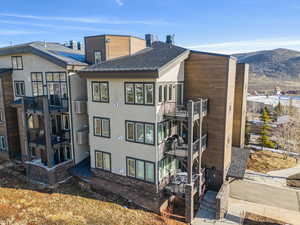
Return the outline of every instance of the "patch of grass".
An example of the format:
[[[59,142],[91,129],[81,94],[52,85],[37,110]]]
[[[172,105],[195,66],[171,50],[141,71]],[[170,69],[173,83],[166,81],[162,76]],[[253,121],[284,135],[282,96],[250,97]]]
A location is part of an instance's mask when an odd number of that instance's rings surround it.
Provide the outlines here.
[[[121,205],[114,203],[114,199],[110,196],[103,196],[87,191],[83,191],[72,179],[69,183],[61,185],[54,190],[40,189],[37,185],[33,185],[25,182],[12,175],[11,173],[1,169],[0,174],[0,224],[21,225],[165,225],[169,224],[178,225],[183,225],[183,223],[168,219],[165,219],[156,214],[143,211],[144,210],[130,209],[122,206],[122,201]]]
[[[289,157],[286,158],[283,154],[275,153],[268,151],[256,151],[253,153],[251,153],[250,158],[248,161],[247,165],[247,169],[263,173],[267,173],[271,171],[289,168],[295,167],[297,164],[297,162],[295,158],[287,156]]]
[[[256,214],[250,213],[247,212],[245,218],[243,225],[283,225],[287,224],[281,221],[276,220],[261,216]]]

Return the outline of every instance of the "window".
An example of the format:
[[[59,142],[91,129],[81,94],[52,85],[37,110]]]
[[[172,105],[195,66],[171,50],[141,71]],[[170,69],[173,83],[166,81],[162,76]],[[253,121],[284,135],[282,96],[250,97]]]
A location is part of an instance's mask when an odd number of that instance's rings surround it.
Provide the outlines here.
[[[108,82],[94,82],[93,80],[92,85],[92,100],[96,102],[109,102],[109,89]]]
[[[5,151],[6,149],[5,137],[4,136],[0,136],[0,151]]]
[[[167,101],[167,95],[168,87],[166,84],[164,87],[164,101]]]
[[[166,121],[158,123],[158,132],[157,130],[158,134],[157,134],[158,136],[158,143],[159,143],[163,142],[166,138],[172,135],[172,122],[170,121]]]
[[[23,70],[23,63],[22,56],[11,56],[12,69],[13,68],[15,70]]]
[[[43,73],[39,72],[32,72],[31,75],[32,86],[32,90],[33,96],[40,96],[44,95],[43,86]]]
[[[94,52],[95,64],[100,64],[102,60],[101,57],[101,52],[100,51],[96,51]]]
[[[172,97],[173,93],[172,95],[173,88],[173,85],[171,84],[169,84],[168,88],[169,86],[168,95],[169,96],[168,99],[170,101],[174,98]]]
[[[4,122],[4,114],[3,110],[0,110],[0,122]]]
[[[65,130],[69,130],[70,129],[69,124],[69,116],[64,114],[62,116],[62,129]]]
[[[178,105],[182,105],[183,103],[183,84],[177,84],[176,87],[176,101]]]
[[[99,169],[102,169],[107,171],[111,171],[111,154],[109,153],[96,150],[95,153],[95,167]]]
[[[168,156],[161,160],[160,159],[159,166],[159,176],[160,180],[167,176],[175,171],[179,168],[179,159],[178,161],[175,157],[169,156]]]
[[[127,104],[131,104],[150,105],[154,105],[154,83],[147,83],[135,82],[131,83],[125,82],[125,103]]]
[[[47,89],[49,101],[49,104],[53,106],[65,106],[67,107],[67,103],[66,106],[65,103],[68,98],[67,88],[66,73],[64,72],[46,72]]]
[[[23,81],[14,81],[15,92],[15,96],[18,97],[26,96],[25,95],[25,82]]]
[[[159,87],[159,102],[161,103],[163,100],[163,87],[161,84]]]
[[[127,157],[126,159],[127,163],[127,176],[136,178],[137,179],[142,180],[153,183],[155,182],[155,164],[152,162]]]
[[[96,117],[94,117],[94,136],[98,136],[103,137],[110,138],[110,119],[106,118]]]
[[[140,122],[130,121],[126,121],[126,141],[140,143],[154,145],[154,136],[155,138],[154,132],[154,128],[155,128],[154,124],[150,123]]]

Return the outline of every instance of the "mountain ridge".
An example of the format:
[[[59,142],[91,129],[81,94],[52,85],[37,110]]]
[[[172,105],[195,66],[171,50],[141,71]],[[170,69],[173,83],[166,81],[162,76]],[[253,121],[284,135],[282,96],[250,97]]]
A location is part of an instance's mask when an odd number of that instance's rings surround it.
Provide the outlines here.
[[[282,48],[278,48],[271,50],[265,50],[252,52],[244,53],[233,54],[233,56],[237,58],[239,63],[248,63],[250,66],[250,76],[265,76],[270,78],[287,79],[300,79],[300,51],[290,49]]]

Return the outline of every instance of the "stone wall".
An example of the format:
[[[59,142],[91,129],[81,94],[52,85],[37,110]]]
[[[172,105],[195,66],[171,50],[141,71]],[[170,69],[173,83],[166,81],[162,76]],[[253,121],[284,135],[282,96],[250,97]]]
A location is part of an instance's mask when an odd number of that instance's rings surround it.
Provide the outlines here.
[[[66,179],[71,176],[68,171],[68,169],[72,168],[74,165],[73,161],[68,161],[61,164],[50,169],[29,163],[25,163],[26,167],[26,174],[29,180],[38,182],[43,183],[49,185],[53,185]]]
[[[230,189],[229,182],[227,181],[225,182],[224,182],[216,197],[216,219],[223,219],[225,216],[228,210],[229,193]]]

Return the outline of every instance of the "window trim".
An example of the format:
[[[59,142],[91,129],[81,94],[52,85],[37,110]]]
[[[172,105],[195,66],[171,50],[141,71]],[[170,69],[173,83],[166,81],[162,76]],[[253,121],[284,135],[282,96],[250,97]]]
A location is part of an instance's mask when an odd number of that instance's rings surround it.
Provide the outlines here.
[[[14,91],[15,97],[22,97],[26,96],[26,92],[25,81],[23,80],[14,80]],[[17,89],[16,85],[20,83],[22,83],[24,88],[24,92],[22,96],[22,93],[21,95],[17,94]]]
[[[31,72],[31,84],[32,92],[32,96],[43,96],[45,95],[44,84],[44,79],[43,72]],[[38,95],[34,95],[33,86],[33,84],[38,84],[41,83],[42,85],[42,95],[39,95],[39,92]],[[41,74],[41,76],[42,80],[40,81],[33,81],[32,78],[33,74]]]
[[[46,88],[46,94],[44,90],[44,95],[46,95],[48,99],[49,103],[49,106],[57,106],[55,105],[51,105],[50,97],[49,92],[49,88],[48,84],[51,83],[59,83],[60,92],[60,96],[59,96],[61,103],[59,104],[63,105],[63,100],[67,100],[69,106],[69,95],[68,80],[68,76],[66,72],[67,71],[48,71],[43,74],[45,74]],[[59,73],[59,81],[50,80],[48,79],[48,75],[51,74],[53,78],[53,76],[55,73]],[[62,94],[62,84],[65,84],[66,88],[66,99]],[[64,74],[65,76],[65,80],[61,80],[61,74]]]
[[[172,129],[174,126],[174,125],[171,120],[163,120],[165,121],[158,122],[157,125],[157,143],[158,145],[164,142],[168,137],[172,136]],[[159,130],[158,130],[161,125],[162,127],[162,129],[166,136],[166,138],[163,137],[161,141],[159,141],[159,136],[158,138],[159,132]],[[166,125],[166,129],[165,131],[165,127]]]
[[[111,131],[110,118],[105,117],[101,117],[95,116],[93,118],[93,130],[94,136],[99,137],[107,138],[111,138]],[[109,130],[109,136],[103,136],[102,131],[102,120],[108,120]],[[95,119],[100,119],[101,121],[101,135],[96,134],[95,129]]]
[[[136,143],[140,144],[151,145],[151,146],[155,145],[156,139],[155,123],[145,122],[139,121],[125,120],[125,140],[128,142]],[[136,124],[143,124],[144,130],[143,128],[144,140],[143,142],[138,142],[136,139]],[[144,125],[152,125],[153,127],[153,143],[146,143],[146,137],[145,128],[146,126]],[[134,125],[134,140],[131,140],[126,137],[128,137],[127,124],[129,123],[133,123]]]
[[[112,170],[112,162],[111,153],[109,152],[107,152],[99,150],[94,150],[94,154],[95,166],[96,169],[108,172],[111,172]],[[103,153],[106,154],[110,155],[109,156],[110,162],[109,161],[110,165],[110,169],[109,170],[102,168],[97,167],[97,156],[96,158],[97,153],[101,153],[102,155],[102,162],[103,160]]]
[[[145,182],[147,183],[154,184],[156,183],[156,166],[155,162],[150,161],[136,158],[134,157],[126,156],[126,176],[130,178]],[[146,163],[149,163],[153,165],[153,173],[154,177],[153,178],[153,182],[146,180],[146,174],[147,176],[146,169]],[[137,161],[141,161],[144,162],[144,179],[137,178]],[[129,176],[128,163],[128,159],[134,160],[135,164],[135,177],[131,176]]]
[[[13,71],[14,70],[23,70],[24,67],[23,62],[23,57],[21,56],[11,56],[11,62]],[[20,58],[21,58],[21,67],[20,69],[18,65],[18,61],[15,62],[17,62],[17,66],[18,68],[14,68],[13,61],[14,57],[15,59]]]
[[[155,104],[155,95],[156,97],[155,90],[155,82],[130,82],[126,81],[125,83],[124,81],[124,101],[126,105],[135,105],[150,106],[154,106]],[[149,104],[146,104],[145,101],[146,100],[145,93],[145,85],[149,84],[153,85],[153,103]],[[135,85],[138,84],[142,84],[143,96],[143,103],[136,103],[136,96]],[[127,102],[126,87],[127,84],[133,84],[134,103]]]
[[[100,50],[95,50],[94,53],[93,58],[94,56],[94,64],[98,65],[99,64],[102,62],[103,62],[102,57],[102,51]],[[96,52],[97,54],[100,53],[100,62],[98,63],[96,63]]]
[[[92,98],[92,102],[108,103],[110,102],[110,98],[109,83],[108,81],[93,81],[91,82]],[[101,100],[101,93],[100,85],[101,83],[105,83],[107,86],[107,94],[108,96],[107,101],[105,101]],[[99,85],[99,98],[100,100],[95,100],[94,97],[94,83],[100,84]]]

